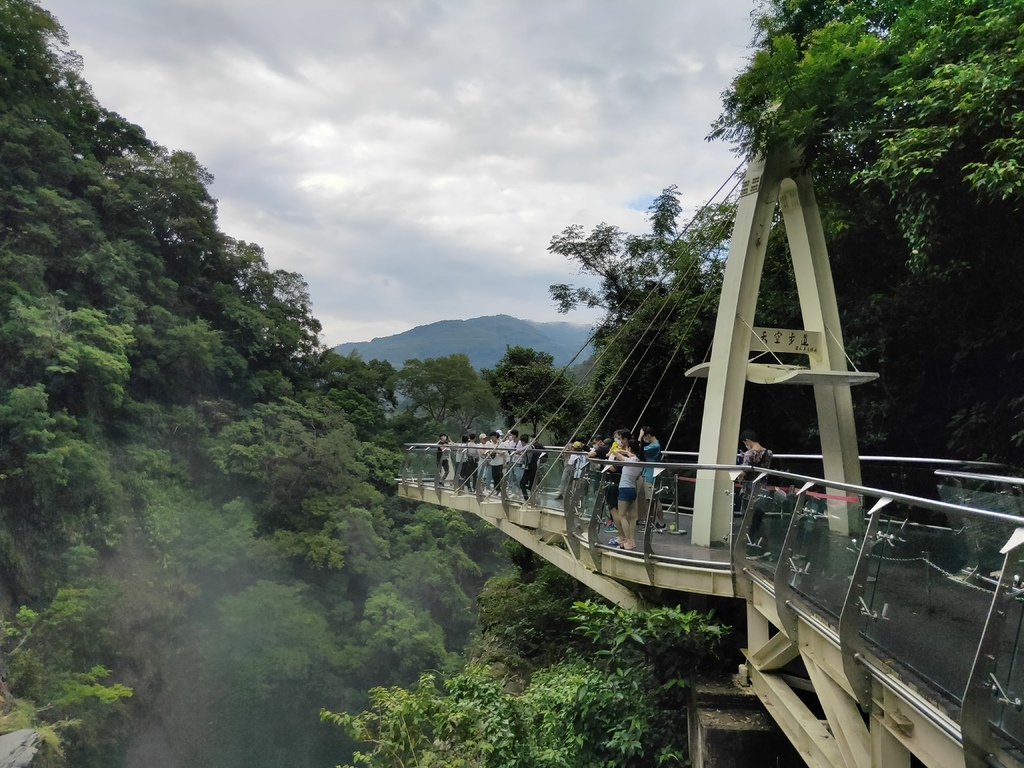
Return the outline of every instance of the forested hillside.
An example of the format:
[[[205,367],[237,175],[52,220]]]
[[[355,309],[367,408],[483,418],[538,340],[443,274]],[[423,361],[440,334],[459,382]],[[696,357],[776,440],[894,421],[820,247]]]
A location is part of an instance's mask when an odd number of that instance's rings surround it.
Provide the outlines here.
[[[590,326],[567,323],[547,323],[524,321],[504,314],[463,320],[445,320],[414,328],[402,333],[369,341],[340,344],[333,349],[340,354],[347,355],[356,350],[364,360],[380,359],[400,368],[407,359],[442,357],[455,353],[465,354],[475,369],[492,368],[503,356],[508,346],[528,347],[551,355],[556,366],[561,367],[573,362],[580,364],[593,352],[588,343],[590,334]]]
[[[346,736],[318,721],[320,707],[359,708],[372,684],[409,684],[425,668],[443,669],[455,662],[474,632],[474,596],[497,562],[493,538],[458,513],[400,503],[389,494],[400,458],[396,428],[418,426],[414,416],[389,422],[395,400],[392,366],[341,357],[321,347],[302,276],[269,268],[258,245],[234,240],[218,229],[210,175],[191,154],[157,146],[141,130],[97,103],[57,21],[29,0],[1,0],[0,5],[0,667],[0,731],[34,726],[46,739],[45,764],[78,766],[324,766],[336,764],[351,748]]]

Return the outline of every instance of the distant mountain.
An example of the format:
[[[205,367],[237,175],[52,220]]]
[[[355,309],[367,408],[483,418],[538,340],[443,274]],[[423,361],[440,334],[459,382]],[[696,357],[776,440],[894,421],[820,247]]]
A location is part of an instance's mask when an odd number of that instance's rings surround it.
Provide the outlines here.
[[[335,351],[344,356],[355,350],[365,360],[379,359],[388,361],[397,368],[401,368],[405,361],[412,358],[424,359],[442,357],[457,353],[466,353],[475,369],[492,368],[505,353],[507,346],[519,345],[552,354],[557,368],[567,364],[588,340],[591,330],[589,326],[563,322],[536,322],[518,319],[507,315],[498,315],[464,320],[448,320],[417,327],[397,335],[375,338],[371,341],[346,343],[335,347]],[[593,350],[589,346],[576,360],[577,365],[589,357]]]

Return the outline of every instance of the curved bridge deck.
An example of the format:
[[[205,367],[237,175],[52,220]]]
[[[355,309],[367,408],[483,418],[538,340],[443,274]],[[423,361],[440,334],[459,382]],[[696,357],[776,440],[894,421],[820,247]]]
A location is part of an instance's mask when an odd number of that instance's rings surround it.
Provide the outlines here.
[[[585,478],[566,481],[555,452],[527,501],[510,499],[507,489],[455,488],[438,480],[435,445],[410,446],[398,490],[401,496],[476,514],[615,603],[635,606],[647,600],[669,601],[674,591],[745,600],[747,644],[740,669],[809,766],[900,768],[915,765],[961,767],[1024,766],[1024,480],[990,475],[953,461],[863,459],[867,478],[885,478],[887,486],[849,485],[821,479],[820,457],[781,457],[786,470],[765,472],[737,483],[738,467],[677,462],[656,463],[636,551],[624,551],[608,544],[616,534],[603,528],[603,480],[597,464]],[[735,513],[728,535],[706,547],[692,543],[696,479],[714,474],[732,489]],[[654,526],[660,512],[666,526],[663,531]]]

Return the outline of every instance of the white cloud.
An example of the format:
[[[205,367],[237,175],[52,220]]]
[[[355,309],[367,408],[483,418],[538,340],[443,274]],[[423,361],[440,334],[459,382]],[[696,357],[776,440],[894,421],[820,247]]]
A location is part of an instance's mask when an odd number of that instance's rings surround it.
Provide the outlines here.
[[[680,185],[684,208],[691,210],[711,194],[737,163],[727,147],[704,143],[722,91],[744,62],[752,0],[647,0],[643,3],[606,3],[593,0],[510,1],[476,0],[292,0],[288,3],[245,0],[44,0],[85,58],[85,75],[103,105],[140,124],[153,139],[171,148],[191,150],[214,175],[222,227],[230,236],[264,245],[270,266],[303,272],[329,344],[395,333],[422,323],[502,312],[537,320],[559,319],[546,293],[549,283],[577,280],[573,266],[546,252],[549,239],[569,224],[613,223],[638,232],[646,226],[636,201],[650,199],[671,183]],[[593,315],[569,315],[566,319],[587,323]]]

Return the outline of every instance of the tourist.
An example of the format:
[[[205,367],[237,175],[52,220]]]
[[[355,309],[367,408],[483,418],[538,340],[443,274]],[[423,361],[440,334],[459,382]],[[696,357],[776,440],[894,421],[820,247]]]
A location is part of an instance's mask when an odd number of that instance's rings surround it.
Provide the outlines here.
[[[641,475],[640,457],[642,450],[640,442],[620,435],[618,439],[622,441],[621,447],[612,449],[610,456],[623,464],[619,472],[619,479],[617,493],[617,522],[620,533],[618,537],[609,541],[611,545],[630,551],[636,549],[635,537],[637,517],[637,481]]]
[[[526,456],[525,470],[520,483],[520,488],[524,500],[529,498],[532,489],[539,471],[546,457],[546,453],[542,444],[534,437],[529,443],[529,449]]]
[[[662,457],[662,448],[651,426],[643,426],[639,432],[639,439],[643,447],[643,458],[645,462],[660,462]],[[640,510],[647,510],[648,500],[654,489],[654,482],[655,472],[654,467],[648,466],[642,470],[641,479],[638,483],[638,506]],[[656,517],[654,525],[656,532],[662,532],[667,528],[664,519],[664,511],[660,503],[655,503]]]
[[[509,443],[513,445],[506,459],[506,471],[508,475],[507,485],[509,497],[518,496],[521,492],[520,488],[525,469],[527,457],[526,451],[529,443],[529,436],[525,434],[519,435],[518,430],[509,430]]]
[[[437,452],[437,475],[439,485],[444,486],[447,480],[450,468],[451,446],[447,434],[442,433],[439,437]]]

